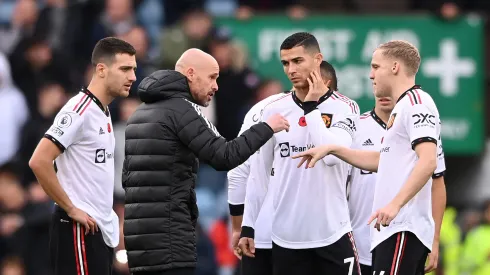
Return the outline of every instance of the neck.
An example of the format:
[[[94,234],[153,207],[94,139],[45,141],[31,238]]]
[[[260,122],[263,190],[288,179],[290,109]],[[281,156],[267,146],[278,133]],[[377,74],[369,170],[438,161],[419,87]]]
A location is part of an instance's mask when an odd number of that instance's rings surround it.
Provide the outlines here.
[[[114,97],[110,96],[106,88],[102,85],[93,80],[92,80],[88,86],[87,89],[101,102],[104,107],[105,110],[107,110],[107,106],[114,100]]]
[[[308,93],[309,88],[308,87],[302,88],[298,88],[294,87],[295,94],[298,99],[303,103],[306,96]]]
[[[386,112],[382,110],[377,106],[375,106],[374,111],[379,118],[380,118],[386,125],[388,121],[391,114],[391,112]]]
[[[415,85],[415,79],[414,77],[412,78],[407,78],[403,80],[405,81],[397,81],[393,88],[392,92],[393,92],[392,96],[394,101],[397,102],[401,95],[406,91]]]

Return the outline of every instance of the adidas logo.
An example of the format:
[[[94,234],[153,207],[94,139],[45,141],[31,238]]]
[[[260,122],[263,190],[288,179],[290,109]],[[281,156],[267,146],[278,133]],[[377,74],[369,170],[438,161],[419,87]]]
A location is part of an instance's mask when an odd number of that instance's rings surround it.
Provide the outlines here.
[[[103,131],[102,127],[100,127],[99,134],[100,135],[101,135],[105,134],[104,129]]]
[[[373,146],[374,145],[372,141],[370,140],[372,139],[369,139],[367,140],[361,145],[366,146]]]

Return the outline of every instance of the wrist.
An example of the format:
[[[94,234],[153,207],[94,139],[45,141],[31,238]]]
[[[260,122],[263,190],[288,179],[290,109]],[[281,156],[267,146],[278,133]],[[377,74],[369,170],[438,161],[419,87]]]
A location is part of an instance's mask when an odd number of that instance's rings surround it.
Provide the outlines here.
[[[241,239],[243,237],[252,238],[253,240],[254,236],[254,232],[255,233],[253,228],[252,227],[244,226],[243,226],[241,230],[241,236],[240,234]]]
[[[402,208],[404,204],[402,200],[403,199],[401,199],[397,197],[396,197],[392,200],[391,204],[398,208],[399,209],[401,209]]]

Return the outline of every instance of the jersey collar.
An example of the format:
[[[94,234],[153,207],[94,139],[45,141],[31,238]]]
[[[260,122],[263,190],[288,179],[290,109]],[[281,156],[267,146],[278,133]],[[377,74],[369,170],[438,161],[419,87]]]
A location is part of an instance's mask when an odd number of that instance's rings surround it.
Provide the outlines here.
[[[419,85],[414,85],[414,86],[405,91],[399,98],[396,103],[397,103],[405,96],[406,96],[407,93],[415,89],[419,89],[422,87]]]
[[[320,104],[325,101],[333,94],[333,90],[329,89],[326,94],[322,96],[319,100],[317,104],[319,105]],[[303,102],[296,96],[295,91],[292,91],[292,97],[294,102],[302,109],[303,109]]]
[[[386,125],[383,121],[375,112],[374,107],[371,112],[371,115],[376,122],[384,129],[386,129]]]
[[[82,87],[82,88],[81,92],[85,93],[87,96],[91,98],[104,113],[106,116],[110,116],[109,109],[105,110],[104,106],[102,104],[98,98],[91,92],[85,87]]]

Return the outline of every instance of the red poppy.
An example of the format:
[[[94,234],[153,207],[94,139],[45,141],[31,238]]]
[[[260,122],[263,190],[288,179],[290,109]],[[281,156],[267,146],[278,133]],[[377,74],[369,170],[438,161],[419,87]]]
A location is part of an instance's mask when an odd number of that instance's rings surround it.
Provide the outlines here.
[[[107,123],[107,127],[108,133],[111,133],[111,128],[110,123]]]
[[[306,120],[304,116],[302,116],[301,118],[300,116],[299,123],[298,121],[299,126],[303,127],[307,126]]]

